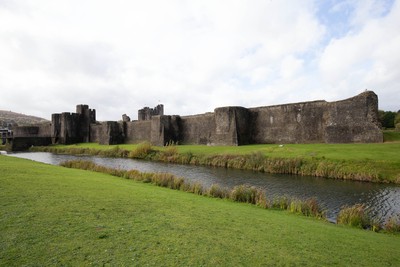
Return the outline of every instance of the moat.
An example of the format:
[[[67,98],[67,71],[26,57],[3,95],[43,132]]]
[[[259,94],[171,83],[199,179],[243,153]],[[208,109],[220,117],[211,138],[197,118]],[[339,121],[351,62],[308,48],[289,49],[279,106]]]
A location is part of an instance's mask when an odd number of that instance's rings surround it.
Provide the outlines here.
[[[136,169],[142,172],[166,172],[186,178],[189,181],[194,181],[199,182],[206,187],[217,184],[224,187],[231,188],[236,185],[245,184],[253,185],[262,188],[266,193],[268,197],[279,196],[285,195],[285,196],[303,199],[315,197],[327,212],[328,220],[335,221],[337,214],[342,206],[347,205],[353,205],[359,203],[365,204],[369,209],[372,215],[382,222],[392,216],[400,214],[400,186],[389,184],[379,184],[363,182],[348,181],[302,176],[269,174],[256,172],[221,168],[217,168],[198,166],[169,164],[120,158],[107,158],[88,156],[61,155],[43,152],[29,153],[17,153],[9,155],[33,160],[50,164],[57,165],[64,161],[78,159],[94,161],[97,164],[113,168],[130,169]]]

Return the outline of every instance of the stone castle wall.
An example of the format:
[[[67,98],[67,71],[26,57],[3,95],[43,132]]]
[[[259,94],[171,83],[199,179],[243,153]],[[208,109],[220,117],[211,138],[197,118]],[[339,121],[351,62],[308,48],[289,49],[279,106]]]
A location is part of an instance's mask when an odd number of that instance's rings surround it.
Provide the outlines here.
[[[46,146],[51,144],[51,124],[42,124],[44,125],[32,126],[23,126],[15,127],[13,131],[13,137],[11,143],[11,149],[14,151],[20,151],[28,149],[33,146]]]
[[[257,108],[250,109],[251,133],[251,143],[302,143],[325,142],[322,129],[324,124],[323,117],[324,110],[326,110],[325,101],[317,101],[313,102],[309,102]]]
[[[123,143],[125,139],[124,136],[123,123],[119,123],[114,121],[107,121],[102,123],[92,124],[90,126],[90,136],[89,138],[90,142],[91,142],[108,145],[112,145],[119,144]]]
[[[174,135],[179,143],[186,144],[234,145],[277,143],[360,143],[383,142],[383,136],[378,119],[378,99],[375,93],[368,91],[357,96],[344,100],[335,102],[317,101],[288,104],[255,108],[229,107],[217,108],[214,112],[200,115],[181,117],[178,132]]]
[[[149,133],[151,132],[151,121],[149,120],[142,120],[144,121],[139,121],[127,122],[126,125],[126,135],[125,142],[128,143],[138,143],[151,140],[148,138],[150,137]]]
[[[208,145],[212,144],[212,140],[214,139],[215,131],[215,119],[213,113],[207,113],[201,115],[187,116],[181,117],[180,121],[178,124],[178,131],[176,135],[178,138],[172,141],[178,142],[182,144],[197,144]]]
[[[19,127],[15,129],[14,136],[21,147],[25,137],[28,145],[35,145],[33,140],[37,137],[37,143],[67,144],[85,142],[93,142],[104,144],[139,143],[145,141],[161,146],[171,141],[181,144],[234,145],[278,143],[364,143],[383,142],[383,136],[378,119],[378,96],[371,91],[367,91],[354,97],[344,100],[335,102],[315,101],[253,108],[235,107],[226,107],[216,108],[213,112],[191,116],[163,115],[163,106],[159,105],[154,109],[143,109],[147,115],[136,121],[125,120],[118,122],[114,121],[96,122],[96,113],[86,105],[77,105],[77,113],[70,113],[52,114],[52,125],[27,128]]]

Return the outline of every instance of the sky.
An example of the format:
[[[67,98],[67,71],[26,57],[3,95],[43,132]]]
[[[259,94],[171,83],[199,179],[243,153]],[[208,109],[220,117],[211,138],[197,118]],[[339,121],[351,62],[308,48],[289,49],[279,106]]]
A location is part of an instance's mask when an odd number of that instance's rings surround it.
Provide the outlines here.
[[[76,104],[87,104],[96,110],[98,121],[121,120],[123,113],[137,120],[137,110],[147,106],[152,107],[163,103],[165,115],[190,115],[211,112],[217,107],[230,106],[256,107],[316,100],[336,101],[354,96],[368,89],[375,92],[379,99],[379,110],[396,111],[400,109],[400,0],[326,0],[322,1],[302,0],[131,0],[0,0],[0,110],[7,110],[50,119],[52,113],[75,112]]]

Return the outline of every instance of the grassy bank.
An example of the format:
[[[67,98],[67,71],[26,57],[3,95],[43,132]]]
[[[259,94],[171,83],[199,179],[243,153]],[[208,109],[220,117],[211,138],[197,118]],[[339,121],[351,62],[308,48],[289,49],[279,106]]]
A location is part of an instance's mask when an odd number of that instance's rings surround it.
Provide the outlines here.
[[[298,216],[283,211],[265,210],[253,205],[235,203],[228,200],[210,198],[136,182],[102,174],[47,165],[16,158],[0,156],[0,266],[40,265],[61,265],[84,266],[88,265],[173,266],[239,266],[258,266],[262,265],[281,266],[304,265],[311,266],[342,265],[353,266],[400,266],[399,235],[379,234],[343,226],[334,225],[311,218]]]
[[[108,146],[93,144],[61,145],[45,147],[34,147],[32,151],[47,151],[57,153],[88,154],[115,157],[126,157],[184,164],[192,164],[223,167],[253,170],[271,173],[280,173],[326,177],[331,178],[381,182],[387,182],[400,183],[400,141],[375,144],[295,144],[281,145],[271,144],[267,145],[225,146],[179,145],[180,146],[153,147],[148,144]]]
[[[287,210],[293,213],[306,216],[314,217],[325,220],[325,211],[320,207],[315,198],[303,200],[291,198],[285,196],[272,198],[268,196],[259,188],[244,184],[235,186],[231,191],[217,184],[214,184],[208,188],[198,182],[192,183],[182,177],[178,177],[172,174],[164,173],[140,172],[136,170],[124,170],[117,168],[111,168],[96,164],[90,161],[80,160],[73,160],[71,161],[63,162],[61,166],[78,169],[87,170],[108,174],[119,177],[146,183],[151,183],[157,186],[163,187],[215,198],[228,199],[232,201],[252,204],[267,209],[276,209]],[[364,224],[365,228],[369,228],[372,225]]]

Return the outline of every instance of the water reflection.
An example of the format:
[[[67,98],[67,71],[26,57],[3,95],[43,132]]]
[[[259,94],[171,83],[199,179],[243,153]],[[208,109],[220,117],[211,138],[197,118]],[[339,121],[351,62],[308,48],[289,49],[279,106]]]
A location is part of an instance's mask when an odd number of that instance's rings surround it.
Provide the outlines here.
[[[362,203],[369,207],[372,213],[376,218],[380,218],[381,222],[396,214],[400,214],[400,187],[395,185],[379,184],[329,179],[313,177],[306,177],[302,176],[269,174],[256,172],[221,168],[217,168],[198,166],[169,164],[128,159],[114,158],[105,158],[89,156],[59,155],[42,152],[35,153],[23,153],[9,154],[13,156],[30,159],[50,164],[57,165],[64,161],[78,159],[94,161],[94,163],[113,168],[127,169],[136,169],[142,172],[168,172],[183,177],[191,181],[201,182],[206,187],[210,186],[214,183],[229,188],[242,184],[249,184],[262,188],[267,194],[267,196],[280,196],[284,195],[303,199],[313,197],[327,210],[327,216],[329,220],[334,221],[341,207],[345,205],[353,205],[357,203]]]

